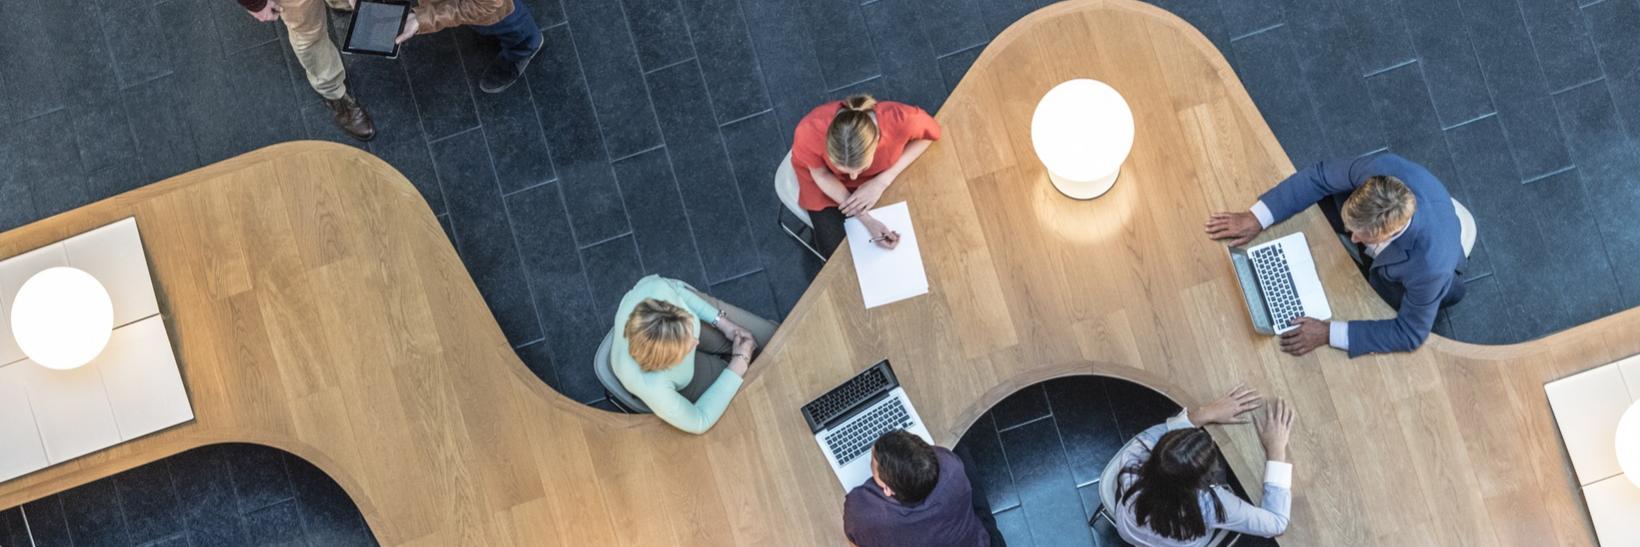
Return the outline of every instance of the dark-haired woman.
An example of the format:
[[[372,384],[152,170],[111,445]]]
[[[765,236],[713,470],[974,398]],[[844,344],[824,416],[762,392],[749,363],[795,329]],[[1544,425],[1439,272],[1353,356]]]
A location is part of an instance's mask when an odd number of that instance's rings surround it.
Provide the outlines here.
[[[1114,512],[1118,535],[1134,545],[1150,547],[1199,547],[1207,545],[1216,529],[1273,538],[1285,532],[1290,519],[1292,466],[1287,460],[1286,449],[1294,415],[1288,403],[1276,400],[1256,422],[1257,431],[1267,456],[1262,503],[1254,506],[1235,495],[1225,484],[1220,454],[1204,425],[1247,423],[1241,416],[1258,407],[1261,399],[1256,391],[1241,385],[1224,397],[1208,405],[1190,409],[1140,433],[1117,457],[1123,469],[1117,481],[1118,504]]]
[[[861,221],[870,233],[872,241],[889,249],[898,244],[899,235],[869,215],[885,189],[940,136],[940,126],[929,114],[917,107],[889,101],[878,102],[869,95],[856,95],[841,101],[828,102],[814,109],[800,121],[794,133],[792,165],[799,181],[799,205],[809,213],[815,232],[815,244],[820,251],[829,254],[845,239],[844,219],[852,216]]]

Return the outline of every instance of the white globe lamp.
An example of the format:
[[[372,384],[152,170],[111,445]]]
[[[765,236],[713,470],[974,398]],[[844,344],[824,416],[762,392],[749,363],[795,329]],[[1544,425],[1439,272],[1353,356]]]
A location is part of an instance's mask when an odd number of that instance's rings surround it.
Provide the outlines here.
[[[1640,486],[1640,400],[1630,406],[1621,417],[1617,428],[1615,442],[1617,457],[1620,467],[1627,478],[1636,486]]]
[[[1102,82],[1089,79],[1076,79],[1061,83],[1050,90],[1038,103],[1032,119],[1031,134],[1033,147],[1046,168],[1050,180],[1060,192],[1074,199],[1091,199],[1104,194],[1114,185],[1133,144],[1135,130],[1133,116],[1128,104],[1114,88]]]
[[[69,267],[53,267],[35,274],[20,287],[13,303],[11,317],[12,332],[21,350],[31,361],[48,368],[66,370],[86,365],[103,352],[110,338],[113,326],[113,313],[111,299],[105,287],[96,279],[85,271]]]

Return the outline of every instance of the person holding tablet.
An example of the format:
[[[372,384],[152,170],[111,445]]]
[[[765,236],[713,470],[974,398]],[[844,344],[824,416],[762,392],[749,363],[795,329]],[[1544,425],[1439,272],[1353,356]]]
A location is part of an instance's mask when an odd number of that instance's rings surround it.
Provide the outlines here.
[[[498,57],[490,63],[480,77],[479,88],[486,93],[499,93],[514,84],[544,43],[541,31],[526,4],[512,0],[421,0],[411,12],[396,42],[403,43],[415,35],[432,33],[458,26],[470,26],[479,34],[496,39],[500,47]]]
[[[290,46],[304,68],[310,85],[325,101],[332,113],[334,121],[343,132],[361,141],[370,141],[375,135],[374,123],[356,97],[347,93],[344,68],[338,49],[329,36],[325,7],[346,11],[353,9],[347,0],[236,0],[256,19],[267,23],[282,18],[289,32]]]
[[[792,165],[799,181],[799,205],[808,212],[812,222],[816,247],[829,256],[846,237],[844,221],[847,216],[859,219],[869,231],[873,241],[886,248],[894,248],[900,236],[869,215],[885,189],[940,136],[941,128],[929,114],[917,107],[895,102],[879,102],[869,95],[856,95],[840,101],[827,102],[814,109],[799,122],[793,138]]]

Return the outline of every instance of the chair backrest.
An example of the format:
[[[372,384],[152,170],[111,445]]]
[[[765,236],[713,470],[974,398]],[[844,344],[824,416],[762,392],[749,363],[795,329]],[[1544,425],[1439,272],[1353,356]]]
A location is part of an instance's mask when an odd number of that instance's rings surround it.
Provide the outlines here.
[[[799,183],[796,172],[792,165],[792,154],[790,150],[778,167],[774,182],[776,193],[780,201],[789,211],[806,225],[812,227],[812,222],[807,211],[802,208],[799,203]]]
[[[615,331],[611,330],[605,337],[596,351],[593,364],[595,375],[608,394],[620,404],[633,412],[640,413],[649,413],[650,409],[637,397],[628,391],[614,373],[610,356]]]
[[[1454,198],[1452,202],[1456,213],[1460,222],[1460,238],[1465,258],[1470,255],[1476,240],[1478,233],[1474,217],[1469,210]]]

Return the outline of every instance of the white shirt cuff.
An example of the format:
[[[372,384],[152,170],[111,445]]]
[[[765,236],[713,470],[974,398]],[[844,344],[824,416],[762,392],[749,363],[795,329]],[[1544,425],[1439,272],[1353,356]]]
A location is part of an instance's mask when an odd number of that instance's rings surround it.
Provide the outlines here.
[[[1291,490],[1292,481],[1292,464],[1287,462],[1273,461],[1267,461],[1264,476],[1264,483]]]
[[[1349,347],[1349,342],[1348,321],[1333,321],[1329,323],[1329,345],[1340,350],[1348,351]]]
[[[1195,427],[1193,423],[1189,420],[1188,413],[1188,409],[1185,409],[1178,413],[1178,414],[1167,419],[1166,423],[1168,431],[1172,431],[1182,429],[1186,429]]]
[[[1267,205],[1261,200],[1253,205],[1249,210],[1258,220],[1262,228],[1267,229],[1274,221],[1272,213]]]

